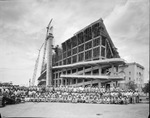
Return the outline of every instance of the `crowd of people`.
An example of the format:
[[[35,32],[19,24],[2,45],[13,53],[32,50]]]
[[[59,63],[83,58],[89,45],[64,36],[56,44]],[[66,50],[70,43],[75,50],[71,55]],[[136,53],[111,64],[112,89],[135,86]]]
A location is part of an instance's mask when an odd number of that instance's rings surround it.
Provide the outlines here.
[[[25,102],[54,102],[73,103],[86,103],[105,104],[132,104],[139,103],[139,95],[138,91],[128,90],[124,90],[117,88],[106,89],[103,87],[100,88],[96,87],[81,87],[65,86],[61,86],[59,87],[40,88],[36,87],[37,88],[16,88],[12,87],[8,88],[0,88],[0,95],[3,95],[3,97],[13,99],[16,103]]]
[[[24,101],[25,95],[25,91],[26,93],[27,89],[23,89],[25,88],[10,86],[12,87],[8,86],[1,86],[0,89],[0,99],[1,97],[0,102],[0,106],[5,106],[7,104],[13,104],[22,102],[26,102]]]

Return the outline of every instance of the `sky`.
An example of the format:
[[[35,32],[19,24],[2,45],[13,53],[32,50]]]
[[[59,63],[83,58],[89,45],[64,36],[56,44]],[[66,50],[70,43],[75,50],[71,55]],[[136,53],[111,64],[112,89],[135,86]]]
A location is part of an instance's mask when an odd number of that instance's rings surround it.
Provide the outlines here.
[[[54,36],[54,45],[59,45],[63,42],[68,39],[72,36],[78,31],[91,23],[101,18],[103,19],[104,23],[109,34],[114,44],[117,48],[120,56],[128,62],[137,62],[145,67],[145,83],[149,78],[149,0],[0,0],[0,58],[0,82],[13,82],[13,84],[25,85],[26,87],[29,83],[29,79],[31,79],[33,75],[35,62],[37,58],[38,52],[45,39],[46,33],[46,28],[51,18],[53,18],[52,24],[54,28],[53,30]],[[41,64],[42,50],[41,52],[37,75],[38,78],[40,72]]]

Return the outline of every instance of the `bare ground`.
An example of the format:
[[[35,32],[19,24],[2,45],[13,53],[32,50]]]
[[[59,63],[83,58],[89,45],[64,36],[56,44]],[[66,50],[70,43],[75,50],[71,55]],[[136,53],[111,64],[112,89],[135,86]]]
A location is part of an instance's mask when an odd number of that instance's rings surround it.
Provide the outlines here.
[[[148,118],[149,112],[149,104],[135,104],[123,105],[105,104],[85,104],[79,103],[75,104],[71,103],[20,103],[22,104],[10,105],[5,106],[7,107],[1,108],[0,107],[0,112],[2,117],[44,117],[63,118]]]

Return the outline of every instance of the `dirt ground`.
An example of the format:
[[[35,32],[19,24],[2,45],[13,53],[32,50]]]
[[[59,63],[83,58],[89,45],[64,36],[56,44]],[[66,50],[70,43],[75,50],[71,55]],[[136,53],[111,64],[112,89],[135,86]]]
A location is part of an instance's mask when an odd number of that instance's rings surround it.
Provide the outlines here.
[[[44,117],[63,118],[148,118],[149,112],[149,104],[135,104],[123,105],[105,104],[89,104],[79,103],[75,104],[71,103],[20,103],[22,104],[8,105],[2,108],[0,108],[0,112],[2,117]]]

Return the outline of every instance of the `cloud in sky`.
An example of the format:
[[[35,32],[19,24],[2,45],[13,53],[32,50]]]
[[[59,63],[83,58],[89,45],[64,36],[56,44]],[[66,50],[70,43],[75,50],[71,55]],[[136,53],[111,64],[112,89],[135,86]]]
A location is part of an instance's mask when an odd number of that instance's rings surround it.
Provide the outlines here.
[[[28,84],[29,78],[32,78],[35,63],[36,57],[37,59],[38,50],[44,41],[45,40],[46,28],[51,18],[53,18],[54,34],[54,45],[60,44],[64,41],[72,36],[78,31],[83,28],[87,25],[102,17],[112,40],[117,48],[121,57],[125,59],[129,62],[133,61],[137,62],[141,64],[145,67],[146,71],[146,77],[148,77],[149,67],[149,61],[148,57],[149,51],[149,26],[149,17],[148,0],[97,0],[80,0],[76,1],[68,0],[9,0],[5,1],[0,1],[0,57],[2,57],[0,63],[0,81],[12,81],[16,84]]]

